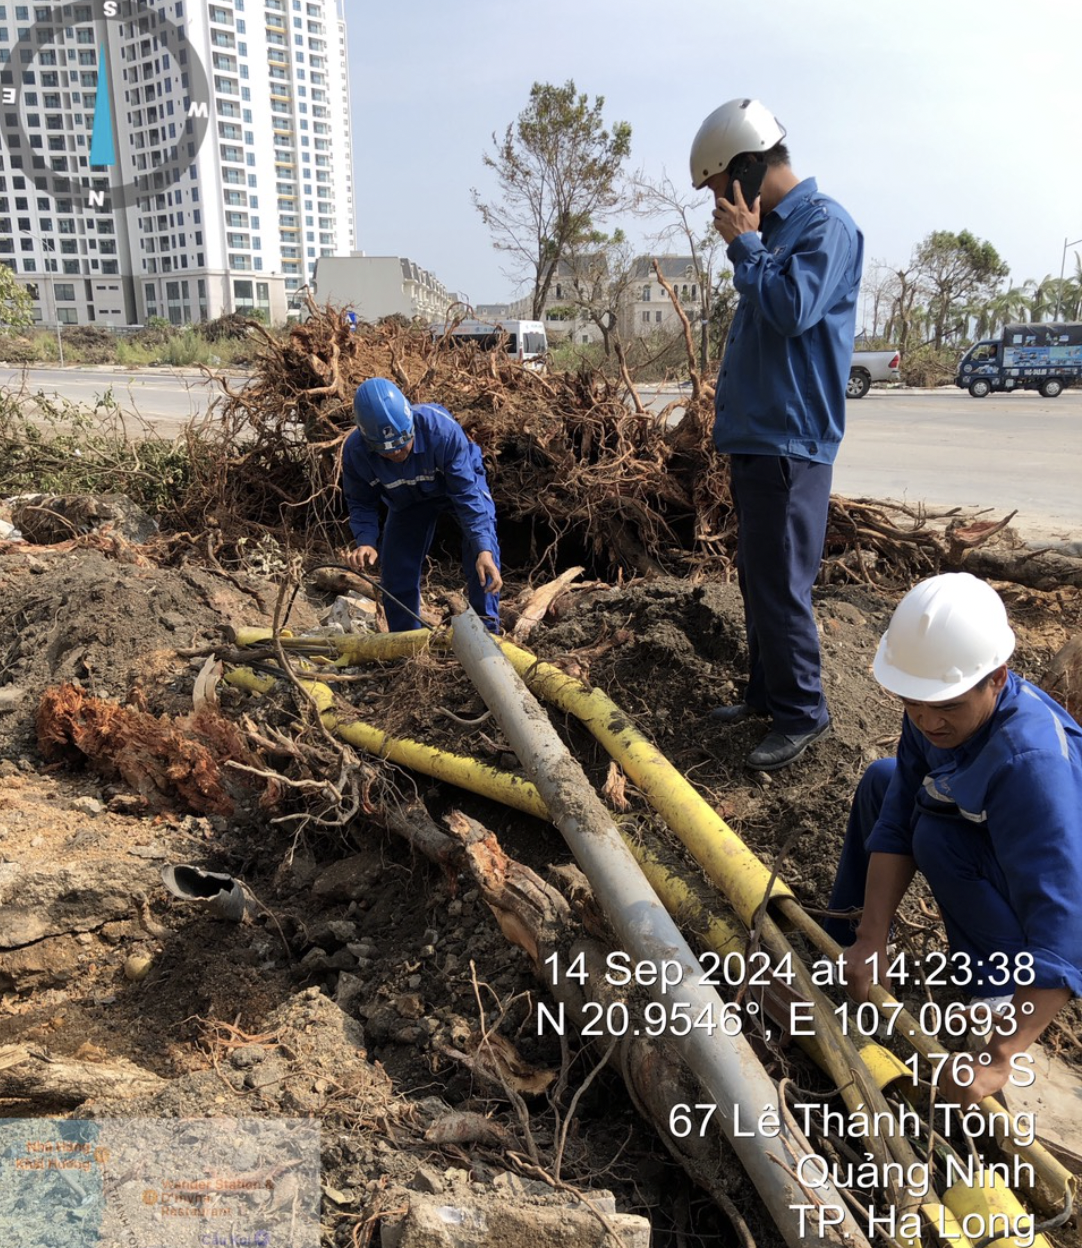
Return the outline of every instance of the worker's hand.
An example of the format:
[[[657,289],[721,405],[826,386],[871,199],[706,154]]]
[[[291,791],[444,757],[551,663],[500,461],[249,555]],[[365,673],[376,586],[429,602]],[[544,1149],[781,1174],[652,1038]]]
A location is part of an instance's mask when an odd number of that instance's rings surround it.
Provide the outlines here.
[[[732,203],[721,197],[717,196],[713,216],[714,226],[728,245],[741,234],[749,232],[757,232],[760,227],[760,207],[761,199],[757,196],[753,204],[749,206],[745,201],[741,184],[737,179],[734,190],[736,202]]]
[[[498,593],[502,586],[502,577],[491,552],[487,551],[481,551],[476,560],[475,569],[482,588],[487,593]]]
[[[847,992],[852,999],[859,1003],[868,1000],[871,987],[875,982],[885,987],[886,972],[888,966],[886,944],[862,939],[858,937],[857,941],[843,951],[842,964]]]
[[[960,1105],[965,1109],[998,1092],[1011,1080],[1012,1068],[1010,1055],[995,1056],[987,1049],[975,1054],[968,1052],[958,1053],[943,1066],[938,1082],[938,1100]]]
[[[378,552],[375,547],[363,545],[355,548],[349,548],[343,552],[344,562],[355,571],[362,571],[366,566],[374,567],[378,560]]]

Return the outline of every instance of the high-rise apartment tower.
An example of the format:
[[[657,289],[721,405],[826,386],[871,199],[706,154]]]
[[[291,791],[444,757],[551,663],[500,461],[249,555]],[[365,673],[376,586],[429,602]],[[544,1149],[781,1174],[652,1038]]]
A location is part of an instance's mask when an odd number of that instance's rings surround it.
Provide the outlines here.
[[[182,325],[238,310],[282,321],[291,296],[311,279],[318,256],[349,253],[355,246],[345,0],[84,0],[83,4],[0,4],[0,258],[34,294],[36,319],[45,323],[136,325],[157,316]]]

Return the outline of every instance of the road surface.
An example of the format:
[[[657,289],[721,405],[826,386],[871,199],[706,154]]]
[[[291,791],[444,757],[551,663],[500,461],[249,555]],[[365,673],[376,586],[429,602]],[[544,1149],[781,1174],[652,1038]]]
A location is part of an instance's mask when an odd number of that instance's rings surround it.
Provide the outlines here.
[[[957,506],[987,508],[996,519],[1018,509],[1014,524],[1027,540],[1082,541],[1082,389],[1068,390],[1056,399],[1044,399],[1035,392],[990,396],[980,401],[953,387],[930,391],[873,388],[865,398],[847,403],[847,429],[834,470],[833,491],[844,495],[927,505],[930,509]],[[687,391],[650,391],[643,396],[655,410]]]
[[[216,391],[197,369],[124,370],[117,368],[23,368],[0,367],[0,390],[8,394],[22,391],[32,396],[41,390],[48,398],[62,397],[91,409],[110,392],[123,413],[140,419],[161,436],[173,437],[195,416],[205,414]]]

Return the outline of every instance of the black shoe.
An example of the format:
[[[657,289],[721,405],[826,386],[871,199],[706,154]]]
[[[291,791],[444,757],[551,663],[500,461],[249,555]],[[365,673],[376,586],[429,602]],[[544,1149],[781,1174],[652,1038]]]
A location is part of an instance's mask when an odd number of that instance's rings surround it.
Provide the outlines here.
[[[732,705],[717,707],[708,713],[708,717],[712,722],[724,726],[732,726],[751,718],[765,718],[766,713],[755,709],[743,701]]]
[[[789,765],[801,756],[810,745],[827,733],[831,725],[829,719],[824,725],[808,733],[793,735],[784,734],[778,731],[771,731],[748,757],[746,761],[749,768],[768,772],[777,770]]]

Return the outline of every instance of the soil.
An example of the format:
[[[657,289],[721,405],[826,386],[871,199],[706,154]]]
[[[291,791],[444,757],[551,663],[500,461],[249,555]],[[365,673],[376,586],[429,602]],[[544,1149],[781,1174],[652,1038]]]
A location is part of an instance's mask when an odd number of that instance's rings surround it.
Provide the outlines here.
[[[364,817],[336,829],[170,810],[133,814],[121,782],[42,762],[33,719],[44,690],[65,682],[161,716],[184,714],[205,656],[180,656],[224,641],[233,627],[270,624],[278,587],[251,573],[137,562],[69,545],[67,549],[5,547],[0,564],[0,873],[18,870],[45,890],[67,870],[81,873],[32,941],[0,952],[0,1046],[17,1044],[104,1065],[124,1059],[166,1081],[157,1091],[133,1097],[14,1097],[0,1103],[0,1117],[60,1113],[88,1117],[316,1116],[323,1122],[323,1244],[376,1245],[389,1190],[452,1166],[483,1185],[535,1148],[550,1163],[556,1125],[542,1098],[529,1098],[529,1130],[505,1096],[450,1056],[482,1022],[495,1024],[529,1067],[557,1071],[565,1055],[556,1039],[532,1036],[531,1010],[544,995],[525,954],[509,945],[471,883],[430,864]],[[739,595],[733,583],[660,579],[567,592],[527,645],[604,689],[768,864],[784,849],[781,874],[809,907],[825,905],[853,788],[866,763],[893,751],[899,711],[870,676],[875,644],[900,593],[861,586],[827,586],[815,594],[833,731],[795,765],[773,776],[747,771],[743,762],[764,729],[754,721],[719,730],[706,719],[712,706],[737,700],[746,657]],[[618,1078],[606,1070],[577,1102],[561,1175],[570,1185],[613,1190],[620,1210],[650,1217],[656,1246],[736,1241],[730,1225],[688,1180],[636,1114]],[[366,717],[384,729],[516,767],[492,723],[463,729],[450,715],[475,719],[485,708],[449,655],[382,667],[361,686]],[[554,828],[427,780],[388,769],[402,791],[414,785],[436,820],[459,808],[495,832],[506,852],[544,876],[571,859]],[[1001,588],[1021,643],[1011,665],[1038,684],[1059,646],[1082,630],[1082,592]],[[159,878],[167,861],[242,877],[257,901],[248,921],[231,924],[167,894]],[[582,729],[559,724],[594,781],[604,783],[609,762]],[[485,1114],[492,1130],[436,1144],[449,1111]],[[314,624],[333,599],[313,592],[295,605],[290,623],[297,630]],[[759,1245],[781,1243],[769,1222],[748,1213]],[[758,1204],[734,1168],[731,1190],[745,1210]],[[591,1060],[581,1053],[568,1073],[572,1090],[584,1081]],[[128,979],[132,956],[150,959],[145,978]],[[140,921],[133,896],[143,890],[149,899],[149,924]],[[238,720],[246,710],[231,694],[222,703]],[[57,1188],[58,1226],[72,1202]]]

